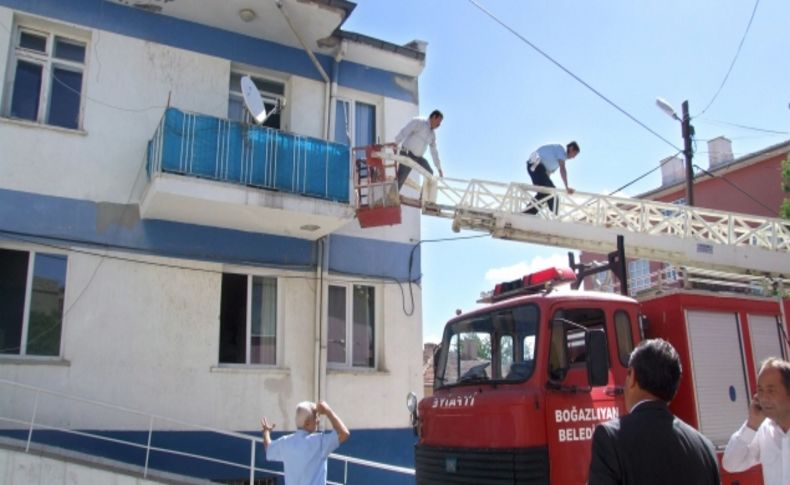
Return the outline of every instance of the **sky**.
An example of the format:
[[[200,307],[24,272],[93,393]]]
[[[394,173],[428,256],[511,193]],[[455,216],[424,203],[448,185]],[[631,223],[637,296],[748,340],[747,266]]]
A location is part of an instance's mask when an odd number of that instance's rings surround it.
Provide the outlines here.
[[[436,134],[445,177],[529,183],[523,160],[540,144],[578,141],[582,153],[568,164],[569,185],[583,192],[610,193],[652,169],[683,146],[680,124],[656,107],[656,97],[666,99],[680,114],[682,101],[688,100],[696,134],[694,163],[708,168],[707,140],[723,135],[731,139],[735,158],[790,139],[790,1],[784,0],[600,0],[473,0],[579,78],[667,141],[643,128],[476,7],[471,0],[356,0],[357,6],[342,28],[402,45],[417,38],[428,42],[425,67],[420,77],[420,112],[425,116],[436,107],[446,115]],[[423,335],[426,343],[440,340],[444,323],[459,310],[473,309],[481,291],[492,289],[495,283],[552,265],[567,265],[567,249],[493,239],[489,237],[433,242],[428,241],[480,235],[472,231],[452,232],[450,220],[423,216],[421,220]],[[660,170],[624,190],[626,195],[638,195],[661,185]],[[553,182],[562,187],[558,173]]]

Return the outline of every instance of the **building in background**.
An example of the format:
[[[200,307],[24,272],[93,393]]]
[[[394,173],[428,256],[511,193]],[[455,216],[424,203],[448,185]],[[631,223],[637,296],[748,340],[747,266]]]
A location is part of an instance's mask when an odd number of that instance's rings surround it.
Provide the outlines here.
[[[0,378],[225,430],[257,432],[263,414],[285,431],[293,429],[293,408],[301,400],[328,400],[354,433],[342,450],[344,454],[401,465],[411,465],[413,436],[403,402],[407,392],[422,388],[420,290],[412,285],[414,299],[406,301],[400,285],[419,272],[419,247],[414,252],[414,268],[409,267],[414,241],[420,239],[419,211],[405,208],[400,226],[361,230],[355,218],[350,147],[394,139],[398,129],[419,112],[418,79],[425,65],[425,44],[418,41],[402,46],[341,29],[356,4],[343,0],[288,0],[253,2],[202,0],[78,0],[0,1],[0,77],[4,80],[0,103]],[[41,423],[78,429],[99,429],[111,435],[147,431],[148,422],[94,412],[88,405],[42,406],[37,411]],[[280,108],[263,126],[252,125],[243,103],[240,78],[251,75],[269,111]],[[33,394],[0,391],[1,416],[29,416]],[[167,429],[168,441],[206,448],[223,446],[198,433]],[[220,466],[189,470],[206,478],[234,478],[233,471]],[[132,451],[104,448],[109,458],[122,459]]]
[[[723,136],[708,141],[708,167],[695,177],[693,185],[695,206],[699,207],[766,217],[778,217],[779,209],[785,196],[781,184],[781,162],[790,156],[790,140],[757,151],[734,159],[731,141]],[[685,180],[685,161],[677,156],[661,161],[662,183],[660,187],[636,196],[646,199],[681,205],[686,205]],[[662,284],[680,284],[677,270],[670,264],[642,259],[630,259],[628,264],[629,290],[632,296],[655,285],[657,278],[663,279]],[[585,289],[613,289],[611,275],[606,272],[585,278]],[[582,251],[580,259],[583,264],[606,259],[601,255]]]

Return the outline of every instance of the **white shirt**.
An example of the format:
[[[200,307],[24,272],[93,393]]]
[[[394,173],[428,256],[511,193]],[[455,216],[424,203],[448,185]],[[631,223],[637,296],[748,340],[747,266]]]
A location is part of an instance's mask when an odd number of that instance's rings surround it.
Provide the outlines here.
[[[328,433],[309,433],[300,429],[293,434],[281,437],[270,443],[266,452],[266,459],[270,461],[280,461],[284,462],[285,485],[325,485],[327,472],[327,458],[331,452],[338,448],[339,440],[336,432],[332,431]]]
[[[751,429],[744,423],[739,430],[734,433],[727,444],[722,461],[723,468],[730,472],[736,472],[743,471],[759,463],[762,464],[763,479],[765,485],[790,485],[790,433],[785,433],[773,420],[766,418],[756,431]]]
[[[409,151],[416,156],[423,157],[428,146],[430,146],[432,160],[438,171],[441,167],[434,130],[430,126],[428,119],[424,118],[414,118],[399,132],[395,139],[395,143],[399,144],[404,149]]]

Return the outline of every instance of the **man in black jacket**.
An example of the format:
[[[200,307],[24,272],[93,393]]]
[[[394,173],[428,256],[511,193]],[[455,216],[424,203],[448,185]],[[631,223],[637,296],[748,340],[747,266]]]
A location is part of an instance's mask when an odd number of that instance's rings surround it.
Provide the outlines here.
[[[694,485],[720,484],[718,466],[712,443],[697,431],[671,413],[667,406],[675,396],[682,372],[679,356],[670,343],[660,339],[643,341],[631,354],[624,390],[625,404],[630,413],[620,418],[597,426],[593,435],[589,485],[649,485],[653,484]]]

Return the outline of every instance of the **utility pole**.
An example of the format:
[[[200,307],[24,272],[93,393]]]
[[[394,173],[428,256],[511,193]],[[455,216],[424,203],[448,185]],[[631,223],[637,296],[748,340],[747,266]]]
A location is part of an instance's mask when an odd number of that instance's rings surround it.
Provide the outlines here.
[[[693,169],[692,160],[693,156],[692,141],[691,139],[694,134],[694,129],[691,125],[689,112],[688,101],[687,100],[682,103],[682,134],[684,141],[684,151],[686,167],[686,201],[688,206],[694,206],[693,187]]]

